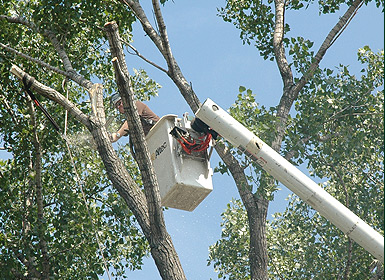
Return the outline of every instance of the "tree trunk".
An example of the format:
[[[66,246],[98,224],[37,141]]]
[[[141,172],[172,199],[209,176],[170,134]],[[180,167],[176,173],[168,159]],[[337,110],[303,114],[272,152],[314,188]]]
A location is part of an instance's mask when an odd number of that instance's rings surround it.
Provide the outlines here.
[[[146,236],[151,248],[151,252],[160,273],[163,279],[186,279],[178,256],[166,228],[162,208],[159,188],[155,172],[153,168],[143,130],[137,109],[136,108],[128,71],[118,31],[118,25],[114,22],[110,22],[105,24],[104,30],[107,35],[111,49],[111,53],[113,57],[112,62],[114,67],[116,80],[119,91],[121,95],[128,124],[130,136],[133,140],[137,161],[142,177],[146,201],[150,231]]]
[[[267,280],[268,278],[267,270],[268,264],[267,244],[266,237],[266,222],[267,212],[269,201],[265,199],[261,199],[254,196],[254,203],[250,209],[248,209],[248,216],[250,232],[250,248],[249,255],[250,263],[251,279],[260,280]]]
[[[235,181],[237,188],[248,214],[249,222],[253,223],[249,227],[254,229],[250,234],[250,239],[261,238],[252,242],[253,246],[252,248],[253,252],[250,252],[250,266],[253,271],[251,274],[256,277],[263,277],[253,279],[267,279],[267,262],[268,264],[265,230],[265,224],[267,212],[268,202],[262,200],[256,203],[251,192],[251,188],[248,184],[245,174],[238,161],[228,152],[224,146],[216,145],[215,149],[223,161],[229,169]],[[194,113],[199,108],[201,104],[195,93],[183,74],[177,62],[172,54],[171,48],[168,40],[165,23],[164,23],[159,4],[157,0],[152,0],[156,21],[158,25],[159,34],[152,26],[145,14],[139,2],[131,0],[120,0],[123,4],[127,5],[134,11],[136,16],[140,19],[143,29],[153,42],[164,58],[167,63],[168,68],[167,73],[178,88],[180,92]]]

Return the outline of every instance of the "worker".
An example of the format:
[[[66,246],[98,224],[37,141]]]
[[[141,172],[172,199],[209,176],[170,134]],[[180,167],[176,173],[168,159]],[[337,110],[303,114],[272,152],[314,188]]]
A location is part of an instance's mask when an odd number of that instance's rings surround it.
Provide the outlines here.
[[[142,102],[137,100],[136,105],[140,118],[145,136],[152,127],[160,118],[154,113],[151,110],[147,105]],[[116,133],[111,133],[111,142],[115,142],[119,140],[123,136],[128,136],[128,124],[126,120],[121,127]],[[116,93],[111,96],[111,104],[122,114],[124,114],[124,110],[121,98],[119,94],[120,93]]]

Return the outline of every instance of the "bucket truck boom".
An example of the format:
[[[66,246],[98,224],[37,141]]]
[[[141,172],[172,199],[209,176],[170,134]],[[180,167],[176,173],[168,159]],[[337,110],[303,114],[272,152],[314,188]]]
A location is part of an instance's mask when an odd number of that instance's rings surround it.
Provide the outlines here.
[[[356,242],[381,262],[384,263],[384,239],[382,235],[376,231],[351,211],[293,165],[276,152],[259,138],[232,117],[211,100],[208,98],[195,114],[197,117],[218,133],[236,147],[249,153],[252,159],[258,163],[262,168],[300,197],[304,201],[312,207]]]

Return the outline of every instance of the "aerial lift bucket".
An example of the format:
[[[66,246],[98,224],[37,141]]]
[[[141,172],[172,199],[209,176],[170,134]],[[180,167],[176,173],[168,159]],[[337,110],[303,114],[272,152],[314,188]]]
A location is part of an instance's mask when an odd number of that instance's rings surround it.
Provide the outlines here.
[[[210,167],[207,149],[197,152],[187,153],[182,146],[171,133],[176,127],[194,135],[195,131],[191,129],[191,123],[188,119],[187,113],[183,118],[179,118],[175,115],[167,115],[162,117],[152,128],[146,137],[149,150],[158,181],[162,205],[166,207],[174,208],[189,211],[193,211],[207,196],[213,190],[212,181],[212,177],[213,173]]]

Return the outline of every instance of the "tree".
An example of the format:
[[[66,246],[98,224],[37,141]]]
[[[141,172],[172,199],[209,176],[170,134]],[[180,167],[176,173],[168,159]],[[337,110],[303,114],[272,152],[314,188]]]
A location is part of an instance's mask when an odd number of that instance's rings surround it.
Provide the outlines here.
[[[296,104],[297,115],[293,118],[285,141],[285,152],[297,165],[306,162],[311,173],[319,178],[325,178],[323,185],[328,191],[383,234],[383,152],[383,89],[379,90],[383,85],[383,51],[374,54],[367,46],[358,51],[358,59],[366,66],[362,70],[363,75],[358,79],[348,71],[346,66],[339,66],[335,71],[326,69],[314,76],[306,92],[300,95]],[[292,195],[288,207],[284,213],[276,213],[268,227],[269,253],[270,259],[269,272],[271,279],[381,279],[383,275],[383,268],[381,264],[297,197]],[[234,201],[223,214],[223,236],[210,250],[210,260],[220,273],[220,277],[231,279],[250,279],[250,270],[245,266],[239,266],[246,257],[249,243],[244,241],[249,238],[245,225],[246,214],[239,201]],[[250,108],[244,104],[253,104],[253,96],[250,92],[239,96],[237,102],[230,111],[246,124],[265,123],[265,119],[272,116],[254,103],[254,107]],[[295,146],[297,153],[290,153]],[[262,112],[254,115],[249,112]],[[228,246],[228,242],[235,246]]]
[[[180,279],[184,277],[171,241],[165,229],[159,199],[156,183],[153,178],[145,177],[143,183],[148,191],[152,192],[148,199],[153,199],[147,206],[147,199],[138,185],[141,181],[128,173],[126,166],[132,167],[132,162],[122,163],[112,148],[105,126],[105,113],[103,107],[102,86],[93,83],[88,79],[94,75],[104,80],[104,85],[111,85],[110,63],[106,63],[109,57],[101,47],[102,32],[99,28],[113,16],[122,22],[120,27],[129,30],[133,19],[131,13],[120,6],[97,1],[80,2],[45,1],[33,2],[15,1],[12,6],[7,3],[1,4],[2,38],[9,46],[2,43],[2,86],[4,90],[2,112],[5,144],[14,152],[13,162],[8,163],[2,177],[5,186],[9,186],[12,195],[5,200],[4,208],[13,212],[11,202],[19,193],[28,192],[30,196],[21,201],[19,215],[26,207],[32,214],[28,219],[37,219],[33,210],[36,206],[32,201],[35,197],[33,186],[26,190],[24,181],[28,179],[28,174],[13,171],[12,165],[29,166],[21,162],[17,162],[18,158],[26,160],[31,152],[31,167],[37,175],[32,174],[34,184],[42,186],[41,173],[41,163],[51,166],[51,158],[57,158],[69,171],[68,158],[63,159],[63,140],[57,140],[58,135],[50,129],[44,129],[45,141],[44,146],[31,149],[27,139],[30,129],[25,129],[23,125],[31,126],[24,121],[19,127],[20,132],[7,122],[10,116],[15,122],[20,115],[26,118],[30,117],[24,109],[27,98],[20,94],[18,82],[8,74],[11,64],[23,63],[29,74],[17,67],[13,67],[13,73],[25,78],[31,89],[65,108],[79,122],[69,124],[74,133],[81,131],[80,122],[92,133],[101,158],[92,163],[88,162],[91,154],[95,158],[95,153],[83,154],[79,163],[86,167],[77,171],[87,178],[88,195],[95,201],[101,200],[96,206],[90,207],[91,217],[95,218],[103,235],[108,250],[98,254],[105,254],[111,264],[115,264],[119,274],[122,267],[122,258],[126,257],[132,267],[138,267],[147,248],[143,235],[147,239],[152,253],[159,266],[160,274],[166,279]],[[95,277],[103,272],[103,263],[100,257],[96,257],[95,242],[85,242],[93,239],[93,234],[83,238],[82,232],[74,236],[75,224],[86,231],[91,225],[84,226],[87,216],[86,205],[73,202],[78,212],[73,212],[65,192],[56,189],[57,177],[63,176],[69,184],[73,184],[75,178],[66,178],[62,172],[57,170],[53,178],[48,167],[45,172],[46,176],[43,181],[48,185],[52,185],[55,196],[50,197],[50,192],[46,189],[43,203],[38,210],[38,220],[41,226],[32,228],[40,234],[31,234],[29,229],[22,237],[31,249],[23,252],[24,245],[17,242],[19,235],[8,236],[10,232],[21,231],[18,223],[11,229],[3,227],[2,248],[6,260],[5,265],[13,264],[9,272],[12,277],[29,277],[45,279],[54,275],[61,279],[76,269],[79,277]],[[61,82],[65,77],[77,83],[78,88],[67,98],[54,89],[37,82],[41,79],[59,89]],[[102,176],[100,182],[91,178],[93,163],[100,167],[102,159],[106,170],[104,174],[112,180],[115,191],[111,190],[106,178]],[[127,214],[127,210],[116,197],[117,191],[131,209],[134,216]],[[77,269],[73,266],[76,259],[89,264],[89,269]],[[92,110],[83,101],[87,90],[92,97]],[[60,109],[49,102],[44,102],[51,113]],[[9,182],[15,174],[23,184],[19,185]],[[61,252],[67,252],[74,257],[63,261]],[[68,187],[69,193],[74,192],[72,200],[79,197],[79,192]],[[143,75],[133,81],[151,83]],[[65,239],[58,233],[65,225],[69,232],[64,231]],[[132,225],[133,221],[140,225],[142,234]],[[63,220],[54,219],[57,213],[65,215]],[[12,46],[18,46],[29,55],[15,50]],[[43,248],[47,241],[53,250],[48,252],[48,248]],[[48,68],[48,73],[39,71],[41,66]],[[40,120],[36,124],[41,130],[44,120]],[[36,201],[42,201],[41,193],[36,196]],[[29,37],[24,33],[33,31],[33,36]],[[61,244],[58,251],[54,249],[56,243]],[[6,211],[3,211],[4,223],[7,219]],[[47,158],[41,157],[44,148]],[[127,33],[123,32],[123,39],[127,39]],[[115,87],[111,87],[106,90],[110,93]],[[89,258],[90,252],[96,259]],[[45,57],[46,61],[42,62],[41,57]],[[96,229],[92,228],[91,232],[96,233]],[[141,168],[147,164],[139,164]],[[119,232],[113,231],[114,226]],[[60,164],[52,167],[59,168]],[[86,114],[92,112],[91,117]]]
[[[185,78],[173,55],[158,1],[152,1],[157,27],[153,27],[138,1],[120,0],[121,5],[113,2],[104,10],[106,3],[97,1],[46,1],[38,2],[16,2],[14,7],[7,5],[2,7],[3,23],[7,28],[15,25],[21,29],[12,30],[12,34],[23,34],[15,37],[8,35],[5,41],[9,45],[1,44],[6,60],[18,65],[15,54],[22,57],[23,68],[28,69],[29,75],[24,71],[13,71],[20,77],[36,77],[31,86],[34,91],[64,107],[91,132],[104,165],[108,177],[132,212],[149,244],[151,252],[161,274],[164,279],[185,279],[183,272],[170,238],[165,229],[156,181],[148,156],[141,127],[132,105],[133,91],[129,81],[127,68],[121,49],[119,35],[128,43],[129,39],[126,31],[130,30],[131,12],[138,18],[145,32],[162,55],[167,65],[167,70],[147,60],[151,64],[167,74],[177,87],[193,111],[199,108],[200,103],[191,86]],[[302,72],[298,79],[294,79],[291,68],[285,57],[285,48],[289,42],[284,36],[285,27],[284,20],[285,2],[276,1],[274,14],[271,7],[256,2],[258,19],[262,24],[254,32],[262,32],[260,37],[262,54],[267,58],[276,58],[284,83],[284,89],[281,103],[276,107],[277,119],[274,127],[277,134],[272,137],[272,145],[275,150],[280,151],[288,123],[290,109],[300,92],[311,78],[326,51],[338,36],[353,14],[361,5],[360,1],[352,2],[346,13],[329,35],[316,55],[308,51],[310,46],[308,41],[293,42],[293,54],[303,58],[308,54],[305,61],[299,60]],[[250,247],[249,256],[251,279],[266,279],[268,263],[265,225],[268,204],[275,187],[274,182],[266,175],[261,176],[259,189],[255,194],[241,163],[237,160],[226,146],[218,144],[215,148],[233,177],[247,212],[250,232]],[[108,92],[112,89],[112,78],[103,66],[108,56],[99,48],[105,41],[101,34],[102,28],[106,32],[112,52],[117,86],[121,92],[126,111],[131,113],[126,114],[132,133],[131,137],[140,140],[135,148],[139,155],[138,165],[142,176],[144,193],[134,181],[111,147],[105,127],[105,116],[101,93],[101,86],[91,82],[92,77],[100,78]],[[60,76],[66,77],[77,83],[80,88],[77,94],[83,94],[79,99],[86,98],[85,91],[89,92],[93,110],[88,107],[80,107],[76,99],[71,102],[58,92],[60,82],[52,80]],[[22,28],[31,29],[43,37],[29,38],[27,47],[20,51],[16,51],[15,46],[27,38]],[[36,63],[49,71],[47,74],[37,71],[28,62]],[[293,2],[287,7],[297,9],[303,6],[303,2]],[[339,2],[332,5],[328,3],[321,7],[329,6],[328,10],[332,11],[339,7]],[[238,9],[237,1],[228,2],[230,9]],[[30,43],[44,38],[37,49]],[[250,1],[242,1],[246,6],[240,9],[249,9]],[[57,89],[53,90],[37,81],[41,81]],[[111,20],[119,21],[119,33],[115,24]],[[96,56],[92,55],[89,49],[95,50]],[[9,73],[7,68],[4,76],[8,77]],[[104,22],[111,22],[103,28]],[[48,64],[41,61],[43,56]],[[50,50],[49,56],[44,50]],[[59,17],[64,14],[68,17]]]
[[[277,64],[282,78],[283,86],[283,93],[279,104],[267,113],[265,108],[255,107],[249,90],[245,96],[238,101],[233,109],[233,114],[241,120],[248,127],[255,131],[277,151],[286,152],[285,158],[291,159],[303,145],[310,140],[309,135],[296,135],[291,141],[290,136],[294,136],[296,131],[296,124],[292,123],[292,116],[288,113],[303,93],[304,97],[310,90],[314,90],[314,79],[319,81],[319,64],[326,52],[345,29],[357,11],[365,3],[361,1],[350,1],[347,10],[328,34],[317,52],[312,50],[314,43],[302,37],[287,38],[286,34],[291,30],[284,16],[287,9],[296,10],[305,8],[311,2],[303,1],[298,1],[287,3],[283,1],[274,1],[274,6],[270,1],[266,4],[260,1],[226,1],[226,6],[218,11],[224,20],[233,23],[241,32],[241,37],[245,43],[254,43],[262,56],[266,59],[274,60]],[[267,254],[264,250],[265,246],[253,243],[257,239],[261,239],[258,234],[265,236],[264,226],[254,227],[256,220],[262,220],[265,224],[268,201],[273,198],[273,194],[276,189],[276,185],[259,167],[254,166],[253,174],[247,176],[257,189],[254,196],[264,202],[265,206],[260,204],[256,207],[251,203],[247,203],[240,192],[249,220],[250,230],[250,279],[266,279],[267,275],[252,266],[258,256],[265,259],[258,264],[264,264],[265,272],[267,271]],[[342,1],[332,3],[319,2],[320,12],[324,14],[333,13],[341,8]],[[251,164],[242,155],[239,160],[244,162],[245,167]],[[225,165],[220,168],[221,173],[230,169]],[[312,121],[302,125],[307,129],[314,120]],[[263,125],[271,123],[271,127],[263,127]],[[380,2],[376,2],[377,6],[384,5]],[[221,264],[220,255],[219,257],[217,265]],[[240,92],[245,91],[245,87],[241,87]],[[322,124],[322,119],[316,119]],[[292,144],[287,147],[287,142]],[[247,109],[242,111],[241,107]],[[369,93],[365,92],[365,96]]]

